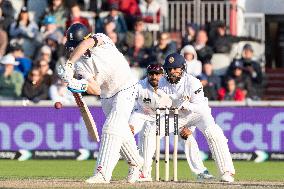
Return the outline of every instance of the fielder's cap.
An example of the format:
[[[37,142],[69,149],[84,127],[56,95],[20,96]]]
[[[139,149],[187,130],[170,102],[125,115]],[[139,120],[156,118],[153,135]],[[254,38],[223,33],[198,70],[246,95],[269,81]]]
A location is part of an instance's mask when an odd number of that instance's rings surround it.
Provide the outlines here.
[[[244,68],[243,67],[243,62],[239,60],[235,60],[237,61],[233,62],[233,69],[239,68],[240,69]]]
[[[184,66],[186,62],[183,56],[178,53],[173,53],[171,54],[170,54],[166,57],[164,65],[164,69],[171,68],[177,68],[181,67],[180,68]]]
[[[163,68],[161,64],[156,64],[158,63],[154,64],[150,64],[147,68],[147,73],[156,73],[160,74],[164,72]]]
[[[46,25],[51,24],[55,24],[56,22],[56,18],[55,17],[51,15],[48,15],[44,17],[43,24]]]
[[[19,65],[19,62],[14,59],[16,58],[12,55],[10,54],[6,54],[8,55],[3,56],[0,61],[1,64],[8,65],[12,65],[16,66]]]
[[[244,45],[243,50],[249,50],[253,52],[253,49],[251,44],[248,43]]]

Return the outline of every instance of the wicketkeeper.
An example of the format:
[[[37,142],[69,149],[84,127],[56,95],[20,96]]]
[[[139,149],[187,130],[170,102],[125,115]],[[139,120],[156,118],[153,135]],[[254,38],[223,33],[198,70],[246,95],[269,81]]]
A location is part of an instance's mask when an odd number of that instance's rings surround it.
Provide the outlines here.
[[[211,110],[208,104],[208,99],[204,95],[204,94],[201,82],[196,78],[186,73],[185,72],[185,61],[184,57],[177,53],[172,53],[166,57],[163,67],[165,71],[165,77],[161,78],[159,84],[159,88],[169,95],[172,101],[172,107],[179,107],[179,120],[183,120],[184,125],[196,126],[204,135],[207,140],[210,149],[220,174],[220,180],[226,182],[234,182],[234,177],[235,171],[232,160],[227,143],[227,139],[224,135],[222,129],[216,124],[212,115],[211,114]],[[147,128],[144,130],[148,130],[149,136],[153,131]]]

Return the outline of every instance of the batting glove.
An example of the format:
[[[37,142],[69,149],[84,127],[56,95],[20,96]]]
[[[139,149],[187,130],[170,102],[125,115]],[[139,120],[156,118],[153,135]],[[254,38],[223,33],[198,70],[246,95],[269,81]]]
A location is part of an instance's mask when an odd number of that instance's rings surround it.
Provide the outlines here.
[[[68,83],[67,87],[69,91],[77,93],[81,93],[86,92],[88,85],[88,84],[87,80],[84,79],[78,80],[74,78],[72,78]]]
[[[64,82],[68,82],[72,80],[74,73],[74,64],[69,60],[67,60],[65,64],[58,65],[57,70],[58,75]]]

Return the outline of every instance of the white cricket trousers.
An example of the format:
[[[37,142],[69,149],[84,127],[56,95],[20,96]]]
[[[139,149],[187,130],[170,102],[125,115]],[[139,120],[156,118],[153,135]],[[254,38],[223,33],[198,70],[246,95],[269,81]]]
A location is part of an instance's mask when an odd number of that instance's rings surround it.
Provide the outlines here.
[[[106,181],[110,181],[112,174],[113,170],[119,159],[120,155],[120,151],[122,150],[129,156],[128,158],[132,160],[132,164],[142,167],[143,163],[143,158],[139,154],[135,140],[133,134],[132,134],[128,124],[128,121],[134,106],[137,89],[137,85],[133,86],[128,88],[121,91],[114,96],[110,98],[101,100],[104,113],[106,117],[106,120],[103,127],[101,140],[99,152],[96,165],[95,174],[99,173],[103,175]]]

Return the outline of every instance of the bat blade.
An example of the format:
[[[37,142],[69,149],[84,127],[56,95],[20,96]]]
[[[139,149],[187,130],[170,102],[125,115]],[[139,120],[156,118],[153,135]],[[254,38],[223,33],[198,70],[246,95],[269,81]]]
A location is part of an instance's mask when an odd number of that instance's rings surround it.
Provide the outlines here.
[[[97,129],[96,124],[92,116],[88,107],[83,99],[82,95],[78,93],[73,93],[73,95],[75,99],[76,103],[80,110],[81,115],[84,121],[86,127],[88,131],[88,133],[92,140],[98,142],[100,141],[99,136]]]

